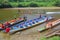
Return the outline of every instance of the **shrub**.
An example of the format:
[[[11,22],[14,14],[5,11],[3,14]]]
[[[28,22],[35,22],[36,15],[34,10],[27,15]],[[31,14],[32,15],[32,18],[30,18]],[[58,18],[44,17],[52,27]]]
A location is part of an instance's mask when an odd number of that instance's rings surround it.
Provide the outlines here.
[[[60,7],[60,2],[57,2],[53,5],[59,7]]]
[[[21,4],[19,4],[18,7],[25,7]]]
[[[13,7],[9,4],[0,4],[0,8],[11,8]]]
[[[0,4],[0,8],[2,8],[2,4]]]
[[[27,6],[33,7],[37,7],[39,6],[35,3],[31,3]]]

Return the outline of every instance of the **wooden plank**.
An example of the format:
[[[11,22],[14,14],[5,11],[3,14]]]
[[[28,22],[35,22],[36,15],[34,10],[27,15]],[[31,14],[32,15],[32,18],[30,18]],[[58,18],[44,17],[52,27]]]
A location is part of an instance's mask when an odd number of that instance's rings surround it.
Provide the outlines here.
[[[57,35],[60,35],[60,33],[58,33],[60,30],[55,30],[51,32],[50,32],[44,36],[47,38]]]

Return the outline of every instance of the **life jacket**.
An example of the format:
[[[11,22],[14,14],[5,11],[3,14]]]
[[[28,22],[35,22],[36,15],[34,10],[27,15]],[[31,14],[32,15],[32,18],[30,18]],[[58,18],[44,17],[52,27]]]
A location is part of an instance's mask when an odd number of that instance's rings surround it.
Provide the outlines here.
[[[6,28],[5,27],[2,23],[2,29]]]
[[[7,34],[10,30],[10,28],[6,28],[5,32],[6,31]]]
[[[4,29],[6,27],[2,24],[0,24],[0,28]]]

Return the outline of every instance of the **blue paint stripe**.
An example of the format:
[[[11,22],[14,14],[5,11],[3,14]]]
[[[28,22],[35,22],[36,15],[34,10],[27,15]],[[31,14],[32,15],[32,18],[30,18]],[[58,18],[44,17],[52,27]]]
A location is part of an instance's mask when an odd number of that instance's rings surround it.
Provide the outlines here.
[[[46,17],[41,17],[43,18],[38,18],[31,20],[18,24],[14,26],[12,26],[13,28],[13,30],[18,30],[19,28],[23,28],[25,27],[23,26],[28,27],[28,25],[32,26],[32,24],[34,24],[40,21],[41,23],[42,21],[42,20],[46,19]],[[50,18],[50,15],[48,18],[51,19],[53,17]],[[12,32],[11,29],[10,32]],[[17,26],[19,27],[16,27]]]

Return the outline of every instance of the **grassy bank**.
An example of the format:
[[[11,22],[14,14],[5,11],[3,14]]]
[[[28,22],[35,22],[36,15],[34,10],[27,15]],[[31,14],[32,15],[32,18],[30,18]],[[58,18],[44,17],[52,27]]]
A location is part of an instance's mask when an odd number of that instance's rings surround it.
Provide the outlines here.
[[[43,37],[39,39],[41,40],[60,40],[60,37],[58,36],[52,36],[54,37],[47,38]]]

